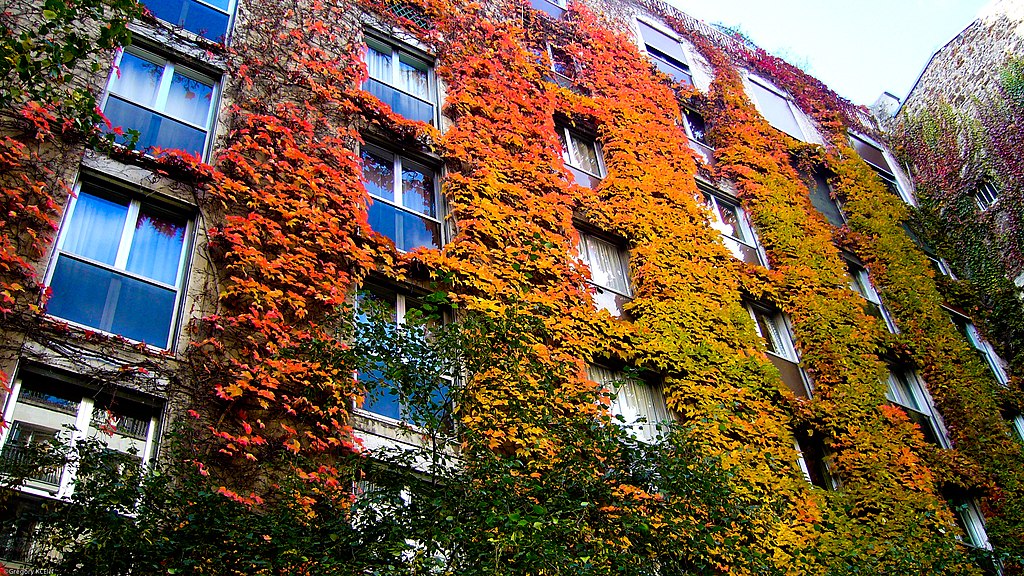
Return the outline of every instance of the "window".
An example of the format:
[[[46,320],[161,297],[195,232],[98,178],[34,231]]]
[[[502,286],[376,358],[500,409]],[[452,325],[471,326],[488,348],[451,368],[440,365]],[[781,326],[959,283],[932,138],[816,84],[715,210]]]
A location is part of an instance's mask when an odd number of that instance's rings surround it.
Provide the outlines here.
[[[857,154],[871,166],[889,190],[902,199],[905,203],[913,204],[912,200],[901,188],[891,165],[888,161],[882,148],[862,137],[851,135],[850,141]]]
[[[575,89],[574,80],[576,76],[576,66],[574,58],[562,48],[549,43],[547,47],[548,58],[551,64],[552,77],[546,79],[560,86],[572,89]]]
[[[799,366],[799,358],[794,345],[787,321],[780,312],[770,310],[754,304],[747,304],[746,308],[754,324],[755,331],[764,341],[768,359],[779,370],[782,381],[793,394],[799,397],[810,398],[812,389],[810,381],[804,372]]]
[[[673,80],[685,86],[692,87],[693,83],[692,75],[683,48],[678,40],[641,21],[638,21],[642,39],[646,51],[654,65]]]
[[[687,108],[683,108],[684,121],[688,138],[707,146],[706,135],[707,129],[705,121],[701,114],[693,110]]]
[[[806,140],[806,136],[801,128],[789,98],[751,77],[751,85],[755,102],[760,112],[773,127],[799,140]]]
[[[0,458],[16,462],[24,458],[30,446],[51,442],[55,439],[69,443],[88,437],[100,439],[109,449],[121,452],[137,451],[136,457],[143,466],[154,456],[159,426],[160,407],[156,401],[81,387],[56,378],[50,378],[30,373],[16,381],[3,413],[4,420],[12,423],[4,435],[0,436]],[[72,490],[74,470],[67,468],[40,469],[28,482],[26,487],[31,493],[65,496]]]
[[[984,211],[994,206],[998,200],[999,196],[999,189],[990,181],[984,181],[979,186],[974,195],[977,204],[980,210]]]
[[[814,486],[830,490],[838,489],[838,483],[832,471],[832,455],[825,447],[821,439],[804,432],[797,432],[795,446],[798,458],[798,466],[806,481]]]
[[[546,14],[555,19],[560,19],[567,9],[567,0],[530,0],[531,7]]]
[[[703,191],[703,201],[710,213],[710,226],[722,234],[723,243],[736,258],[750,264],[765,265],[757,245],[757,241],[752,228],[747,221],[742,209],[736,204],[708,192]]]
[[[953,509],[956,522],[963,534],[956,537],[965,544],[978,548],[991,549],[985,528],[984,518],[976,502],[966,499],[951,499],[950,504]]]
[[[225,42],[227,34],[230,18],[234,10],[234,2],[230,0],[144,0],[143,4],[154,16],[171,24],[210,40],[217,42]]]
[[[918,425],[926,440],[941,447],[950,447],[944,428],[933,409],[930,396],[918,377],[912,370],[890,367],[887,379],[888,389],[886,396],[889,401],[902,408],[912,422]]]
[[[563,159],[574,176],[576,183],[582,186],[591,188],[596,187],[605,174],[601,150],[595,139],[587,137],[565,127],[557,127],[558,136],[562,147]]]
[[[588,377],[610,393],[612,398],[609,411],[617,421],[626,427],[628,433],[636,439],[646,442],[654,442],[665,433],[658,430],[658,423],[672,422],[672,417],[667,409],[663,393],[660,387],[641,380],[627,378],[623,373],[591,364],[588,368]]]
[[[972,322],[967,317],[947,309],[953,324],[961,335],[975,350],[978,355],[989,368],[995,379],[1002,385],[1008,385],[1009,379],[1005,370],[1005,364],[988,341],[985,340]]]
[[[883,321],[891,333],[898,333],[898,329],[881,300],[870,279],[867,269],[857,262],[850,258],[845,259],[850,280],[850,288],[864,298],[864,309],[867,314]]]
[[[57,253],[48,283],[53,293],[47,303],[47,313],[70,322],[162,348],[169,348],[184,280],[188,254],[187,241],[191,234],[191,222],[180,214],[154,203],[140,200],[99,182],[85,181],[69,203],[68,214],[58,238]]]
[[[815,171],[807,180],[808,184],[810,201],[813,207],[826,218],[827,221],[834,226],[841,227],[846,224],[846,220],[841,208],[839,201],[833,196],[831,188],[823,175]]]
[[[365,89],[387,105],[397,114],[409,120],[425,122],[432,124],[436,124],[435,105],[438,99],[436,81],[431,64],[425,56],[416,56],[406,47],[400,47],[391,41],[367,32],[365,37],[366,47],[366,60],[369,77],[364,84]]]
[[[596,289],[594,300],[599,309],[604,309],[616,316],[622,315],[622,305],[632,299],[632,295],[629,278],[628,257],[625,251],[618,246],[589,234],[581,232],[579,249],[581,260],[591,269],[591,283]]]
[[[136,147],[142,150],[158,148],[179,150],[205,158],[208,145],[209,135],[215,113],[217,94],[216,82],[210,78],[167,60],[134,48],[121,50],[109,85],[103,111],[113,127],[136,131],[140,134]],[[117,138],[122,142],[127,142],[128,134]]]
[[[397,421],[402,420],[418,424],[436,418],[442,421],[446,420],[450,411],[448,403],[451,375],[441,375],[443,382],[429,390],[428,398],[415,398],[415,402],[410,402],[409,391],[403,389],[402,383],[389,380],[382,363],[380,369],[361,372],[356,376],[366,390],[366,397],[359,408],[363,411]],[[357,307],[360,321],[366,321],[370,306],[384,312],[387,320],[393,323],[394,330],[401,330],[410,312],[421,307],[422,303],[413,297],[397,290],[377,286],[369,285],[358,296]]]
[[[407,251],[422,247],[439,248],[442,242],[439,208],[440,198],[434,171],[424,165],[404,157],[372,147],[365,147],[361,151],[363,182],[372,199],[369,209],[369,222],[372,229],[392,240],[398,250]]]

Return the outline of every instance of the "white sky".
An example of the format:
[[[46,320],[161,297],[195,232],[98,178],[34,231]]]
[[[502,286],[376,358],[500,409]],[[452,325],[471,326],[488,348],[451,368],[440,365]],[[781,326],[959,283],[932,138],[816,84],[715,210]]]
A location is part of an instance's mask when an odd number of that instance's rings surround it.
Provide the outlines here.
[[[885,90],[903,99],[931,55],[971,22],[988,0],[774,0],[667,0],[688,14],[712,23],[719,23],[738,29],[762,48],[795,64],[856,104],[871,104]]]

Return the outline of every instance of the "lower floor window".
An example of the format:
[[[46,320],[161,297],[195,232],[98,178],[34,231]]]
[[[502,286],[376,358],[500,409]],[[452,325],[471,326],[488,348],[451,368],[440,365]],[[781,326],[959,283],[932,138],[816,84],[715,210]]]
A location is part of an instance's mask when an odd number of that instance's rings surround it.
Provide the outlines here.
[[[660,386],[639,379],[627,377],[624,373],[591,364],[588,368],[588,378],[599,384],[610,397],[609,413],[627,429],[628,433],[637,439],[646,442],[653,442],[665,434],[664,425],[672,421],[672,417],[667,408],[664,396]]]

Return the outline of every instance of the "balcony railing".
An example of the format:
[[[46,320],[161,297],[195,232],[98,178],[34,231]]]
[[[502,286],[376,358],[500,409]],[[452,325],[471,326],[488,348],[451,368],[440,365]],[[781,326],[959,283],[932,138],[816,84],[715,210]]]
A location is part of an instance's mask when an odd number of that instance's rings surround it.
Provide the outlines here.
[[[19,468],[24,468],[32,466],[35,459],[38,455],[38,451],[26,445],[13,442],[8,442],[0,453],[0,457],[6,465]],[[64,467],[58,466],[48,466],[35,469],[26,477],[30,480],[58,487]]]

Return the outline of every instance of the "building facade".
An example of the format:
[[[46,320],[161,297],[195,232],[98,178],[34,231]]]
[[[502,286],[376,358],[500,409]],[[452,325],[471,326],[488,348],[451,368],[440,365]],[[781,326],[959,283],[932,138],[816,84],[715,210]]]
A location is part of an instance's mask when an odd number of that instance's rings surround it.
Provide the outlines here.
[[[455,517],[435,559],[447,573],[482,571],[481,557],[507,573],[666,573],[1017,573],[1024,542],[1017,368],[932,268],[947,262],[906,225],[920,215],[918,188],[875,119],[788,63],[658,2],[445,1],[266,4],[149,0],[148,14],[130,21],[131,43],[82,62],[75,80],[91,90],[105,119],[88,146],[63,132],[24,98],[8,104],[32,124],[9,120],[5,182],[9,206],[23,188],[46,200],[43,222],[5,225],[4,295],[2,456],[15,464],[35,444],[93,438],[152,467],[176,426],[191,430],[196,463],[226,500],[257,508],[273,499],[285,475],[305,482],[299,506],[374,490],[337,467],[354,454],[383,463],[387,449],[414,452],[428,443],[421,395],[440,405],[451,448],[479,486],[493,486],[489,457],[507,473],[508,503],[528,495],[538,535],[559,534],[566,546],[545,564],[530,565],[515,549],[530,541],[495,487],[484,528]],[[354,342],[337,331],[338,315],[358,316],[375,305],[398,332],[439,301],[450,325],[477,318],[476,337],[513,357],[444,373],[429,392],[415,395],[381,370],[332,366]],[[4,561],[20,566],[34,561],[33,528],[14,519],[47,502],[68,500],[77,486],[74,466],[37,468],[7,501]],[[731,519],[669,480],[694,465],[709,467],[739,516]],[[609,426],[626,431],[618,441],[659,459],[654,473],[597,440]],[[413,561],[424,537],[409,533],[394,562]],[[593,502],[574,493],[578,485],[602,485],[607,500]],[[21,23],[58,18],[27,7]],[[14,154],[31,141],[45,142],[37,151]]]

